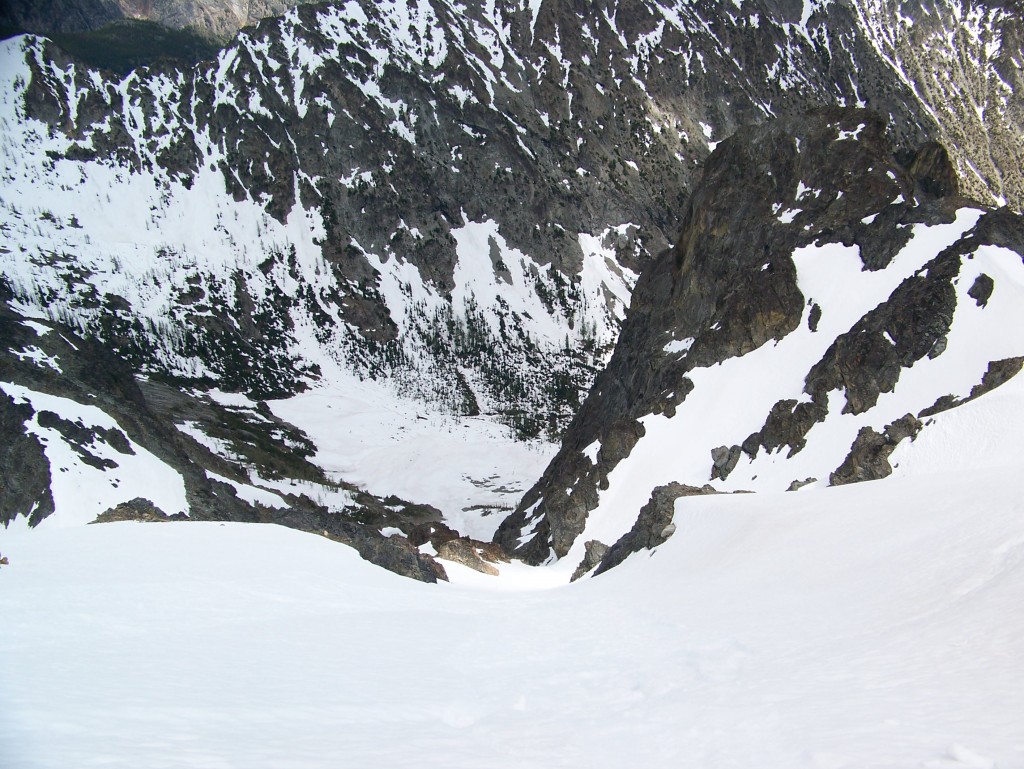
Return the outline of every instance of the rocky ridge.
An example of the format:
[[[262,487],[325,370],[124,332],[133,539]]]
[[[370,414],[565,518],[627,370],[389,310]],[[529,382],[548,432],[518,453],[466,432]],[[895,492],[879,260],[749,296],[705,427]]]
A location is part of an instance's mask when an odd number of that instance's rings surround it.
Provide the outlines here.
[[[959,195],[954,171],[942,146],[928,143],[913,153],[892,149],[879,116],[858,110],[834,110],[739,131],[713,153],[686,209],[681,239],[640,277],[616,350],[567,432],[558,456],[496,535],[506,549],[537,564],[555,557],[581,558],[596,545],[653,537],[628,530],[640,511],[660,510],[656,534],[671,522],[671,500],[709,482],[712,490],[783,490],[883,477],[893,471],[888,460],[897,446],[907,446],[936,413],[983,394],[1019,371],[1023,341],[1016,332],[1015,285],[1023,268],[1024,224],[1019,214],[981,207]],[[991,312],[991,286],[1002,286],[1003,309]]]

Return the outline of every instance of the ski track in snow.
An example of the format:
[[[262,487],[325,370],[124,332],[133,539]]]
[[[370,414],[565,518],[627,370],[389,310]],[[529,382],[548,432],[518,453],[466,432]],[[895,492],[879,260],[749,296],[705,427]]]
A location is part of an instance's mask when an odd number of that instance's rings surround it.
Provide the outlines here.
[[[0,549],[12,562],[0,571],[0,659],[0,752],[6,769],[85,767],[326,767],[330,766],[559,767],[762,767],[776,769],[1021,766],[1024,759],[1024,620],[1019,610],[1024,584],[1024,489],[1018,474],[983,472],[900,479],[806,492],[687,499],[677,513],[678,532],[651,557],[637,556],[605,576],[553,590],[538,580],[551,569],[515,569],[497,580],[449,567],[461,584],[427,586],[376,569],[336,543],[276,526],[214,523],[116,524],[0,533]]]

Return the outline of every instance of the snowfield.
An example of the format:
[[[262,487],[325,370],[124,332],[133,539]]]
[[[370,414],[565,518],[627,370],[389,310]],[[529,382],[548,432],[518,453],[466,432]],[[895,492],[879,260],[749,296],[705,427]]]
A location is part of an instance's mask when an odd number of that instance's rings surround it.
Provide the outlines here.
[[[607,575],[566,586],[561,568],[505,569],[497,580],[446,564],[454,584],[427,586],[374,568],[344,546],[277,526],[188,522],[156,524],[126,523],[0,532],[0,550],[12,563],[0,570],[0,763],[7,769],[87,767],[539,767],[673,767],[1014,769],[1024,763],[1024,478],[1005,469],[968,473],[900,477],[839,488],[683,499],[676,510],[677,533],[652,555],[641,553]]]
[[[517,440],[511,430],[486,417],[457,417],[395,395],[385,385],[359,379],[339,369],[327,376],[328,383],[270,405],[275,414],[303,430],[318,448],[314,460],[331,478],[341,478],[382,497],[393,495],[412,502],[436,506],[444,515],[446,523],[465,535],[489,542],[502,519],[510,513],[526,489],[526,484],[539,477],[557,449],[557,445],[543,440]]]

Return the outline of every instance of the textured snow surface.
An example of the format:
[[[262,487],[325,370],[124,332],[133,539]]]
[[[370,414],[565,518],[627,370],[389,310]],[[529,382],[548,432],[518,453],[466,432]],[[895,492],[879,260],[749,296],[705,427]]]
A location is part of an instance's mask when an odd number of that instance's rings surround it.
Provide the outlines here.
[[[898,479],[800,493],[691,498],[678,505],[678,532],[651,557],[635,557],[605,576],[557,589],[542,589],[548,569],[508,570],[497,580],[451,568],[456,584],[429,586],[400,578],[360,561],[353,551],[323,539],[270,525],[198,523],[116,524],[0,533],[0,549],[12,562],[0,570],[0,698],[0,763],[8,769],[87,767],[615,767],[751,767],[787,769],[1024,766],[1024,512],[1024,486],[1018,473],[989,472]]]

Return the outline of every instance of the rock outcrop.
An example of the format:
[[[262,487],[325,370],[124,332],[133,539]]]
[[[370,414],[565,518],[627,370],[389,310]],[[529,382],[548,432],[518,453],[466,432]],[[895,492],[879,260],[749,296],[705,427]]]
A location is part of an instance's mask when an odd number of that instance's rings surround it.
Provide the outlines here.
[[[879,116],[858,110],[828,110],[741,131],[714,151],[684,212],[682,238],[641,275],[616,350],[566,433],[559,454],[495,536],[507,550],[534,563],[568,554],[583,559],[582,540],[603,539],[616,526],[626,542],[651,542],[648,520],[669,489],[712,482],[716,491],[800,488],[809,479],[829,477],[834,484],[885,477],[891,470],[887,458],[901,441],[914,439],[927,415],[963,402],[969,393],[934,400],[945,376],[960,382],[960,370],[975,370],[977,395],[1019,370],[1016,357],[997,354],[1024,349],[1018,328],[992,327],[1001,316],[988,310],[1001,285],[990,286],[985,264],[1020,272],[1024,250],[1022,218],[1008,211],[986,209],[960,196],[951,163],[942,147],[929,143],[916,150],[893,149]],[[1013,306],[1015,288],[1003,282],[1003,309]],[[671,517],[654,515],[654,528],[663,528]],[[638,516],[637,529],[622,525]],[[929,362],[937,373],[925,378]]]
[[[641,509],[633,527],[606,552],[594,572],[595,576],[619,565],[630,555],[644,549],[651,550],[662,544],[675,534],[677,528],[673,522],[675,501],[683,497],[718,493],[709,484],[699,488],[676,483],[654,488],[649,502]]]

